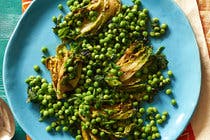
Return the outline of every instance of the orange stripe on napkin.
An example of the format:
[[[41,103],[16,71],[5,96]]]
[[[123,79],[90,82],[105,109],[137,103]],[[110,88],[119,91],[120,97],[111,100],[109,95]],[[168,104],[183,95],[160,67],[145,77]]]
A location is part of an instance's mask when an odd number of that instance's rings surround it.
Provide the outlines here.
[[[185,130],[180,136],[177,140],[195,140],[195,137],[190,123]]]
[[[24,12],[30,4],[32,1],[33,0],[22,0],[22,12]]]
[[[26,136],[26,140],[32,140],[27,134]]]

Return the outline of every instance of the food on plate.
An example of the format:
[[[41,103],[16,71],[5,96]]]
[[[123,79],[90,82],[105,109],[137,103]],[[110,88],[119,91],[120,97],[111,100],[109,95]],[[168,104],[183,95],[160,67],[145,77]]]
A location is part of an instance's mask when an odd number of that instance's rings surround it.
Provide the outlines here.
[[[165,77],[163,71],[167,69],[168,62],[166,57],[163,53],[164,47],[162,46],[155,51],[150,42],[151,38],[156,38],[163,37],[168,28],[166,24],[160,22],[158,18],[151,18],[148,9],[142,8],[140,0],[133,0],[134,5],[130,6],[124,5],[118,0],[68,0],[67,4],[71,11],[64,16],[53,17],[52,21],[56,24],[53,29],[54,33],[61,39],[62,43],[57,47],[55,56],[49,56],[42,59],[42,63],[44,64],[51,75],[51,82],[38,75],[28,77],[26,81],[27,85],[28,101],[40,105],[40,121],[44,121],[51,118],[51,123],[46,128],[47,131],[58,131],[68,132],[75,136],[76,140],[85,139],[83,140],[118,139],[126,138],[129,139],[157,139],[161,137],[157,127],[163,125],[168,118],[168,111],[160,112],[156,107],[149,105],[162,89],[168,95],[172,94],[172,89],[166,89],[170,84],[173,73],[170,69]],[[48,53],[48,48],[42,48],[42,53]],[[60,3],[58,7],[62,12],[64,8]],[[172,99],[171,104],[176,106],[176,100]]]

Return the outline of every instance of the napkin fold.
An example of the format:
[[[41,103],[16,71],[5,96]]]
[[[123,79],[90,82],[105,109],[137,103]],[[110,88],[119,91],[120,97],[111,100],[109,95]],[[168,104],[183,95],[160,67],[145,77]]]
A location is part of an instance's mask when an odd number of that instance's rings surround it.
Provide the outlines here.
[[[197,41],[199,48],[201,61],[202,77],[202,82],[199,102],[196,110],[192,118],[191,123],[194,134],[196,138],[196,140],[206,140],[210,139],[210,88],[210,63],[208,50],[207,45],[204,34],[203,28],[200,17],[198,7],[196,0],[175,0],[184,12],[189,20],[192,27],[194,31]],[[207,3],[207,0],[203,0],[203,2]]]

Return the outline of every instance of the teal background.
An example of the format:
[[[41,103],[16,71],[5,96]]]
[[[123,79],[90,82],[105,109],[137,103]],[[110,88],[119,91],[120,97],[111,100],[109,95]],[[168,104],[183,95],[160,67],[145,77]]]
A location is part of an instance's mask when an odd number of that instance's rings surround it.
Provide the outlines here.
[[[0,97],[4,99],[6,102],[6,98],[3,86],[2,77],[2,68],[4,52],[8,41],[10,36],[12,33],[18,21],[21,16],[22,11],[21,10],[21,0],[0,0],[0,65]],[[25,140],[25,134],[16,121],[16,131],[13,140]]]

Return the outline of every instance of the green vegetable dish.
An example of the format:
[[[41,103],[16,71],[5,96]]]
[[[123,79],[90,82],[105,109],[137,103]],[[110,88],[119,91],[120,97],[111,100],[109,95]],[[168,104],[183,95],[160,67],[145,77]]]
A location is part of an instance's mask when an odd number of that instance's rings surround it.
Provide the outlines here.
[[[165,77],[162,72],[167,69],[168,62],[163,52],[164,48],[162,45],[155,53],[150,43],[150,38],[163,38],[168,29],[167,24],[160,22],[158,18],[150,18],[148,9],[142,7],[140,0],[133,0],[133,6],[124,5],[118,0],[68,0],[67,5],[70,10],[68,13],[64,12],[64,6],[59,3],[58,8],[63,15],[53,16],[52,20],[55,24],[53,31],[60,39],[63,42],[57,47],[55,56],[48,56],[48,47],[43,47],[41,50],[44,56],[41,60],[51,74],[52,84],[40,76],[42,71],[38,65],[34,65],[34,69],[38,74],[38,76],[31,76],[26,79],[28,86],[27,92],[28,96],[28,101],[38,105],[40,108],[40,121],[52,121],[46,128],[46,131],[53,132],[64,132],[69,133],[74,136],[76,140],[115,140],[125,138],[129,140],[152,139],[160,139],[161,137],[158,128],[159,125],[163,125],[168,118],[168,111],[159,112],[157,108],[150,105],[154,97],[159,95],[161,91],[169,96],[174,93],[169,87],[174,73],[169,69]],[[171,98],[171,105],[176,106],[176,100]]]

